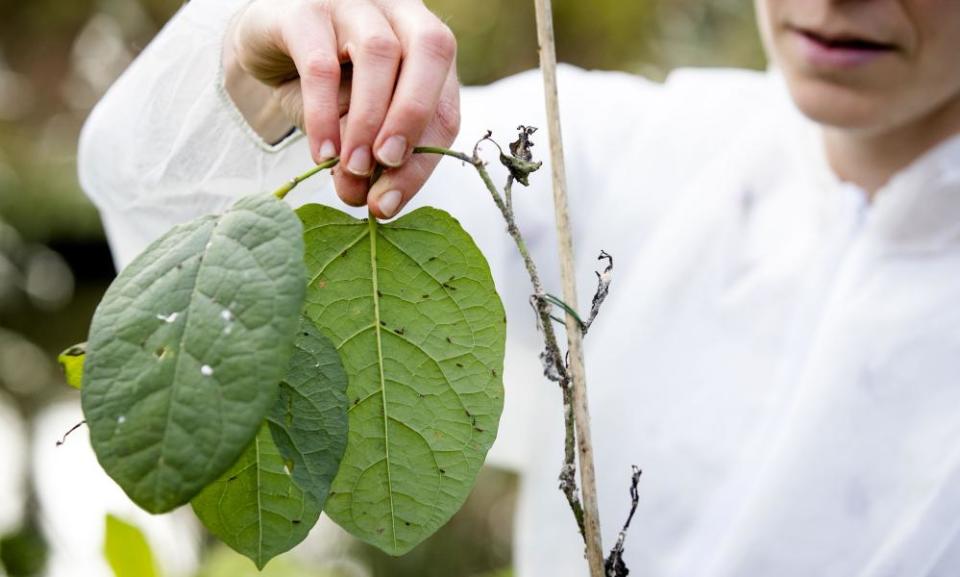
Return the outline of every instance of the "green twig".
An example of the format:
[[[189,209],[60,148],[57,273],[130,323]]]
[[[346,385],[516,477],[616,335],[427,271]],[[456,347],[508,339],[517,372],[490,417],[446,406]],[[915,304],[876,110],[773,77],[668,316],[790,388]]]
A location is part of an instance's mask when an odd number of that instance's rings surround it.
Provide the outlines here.
[[[319,164],[318,164],[299,176],[295,177],[273,192],[273,195],[280,199],[284,199],[287,194],[300,183],[320,172],[327,169],[331,169],[338,164],[340,158],[336,157]]]

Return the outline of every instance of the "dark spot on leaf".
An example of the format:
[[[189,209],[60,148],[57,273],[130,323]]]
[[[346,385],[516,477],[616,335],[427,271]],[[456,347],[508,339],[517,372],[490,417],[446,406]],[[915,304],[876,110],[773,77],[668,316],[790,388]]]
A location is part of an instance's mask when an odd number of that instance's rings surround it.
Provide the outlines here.
[[[431,256],[428,260],[428,262],[431,262],[437,259],[437,257],[435,256]]]
[[[383,527],[377,529],[377,533],[378,535],[382,535],[384,532],[385,531]]]
[[[310,333],[306,332],[301,333],[304,335],[302,336],[309,336],[309,334]]]
[[[380,322],[381,327],[382,326],[386,326],[386,324],[382,319]]]
[[[228,482],[231,481],[235,481],[237,478],[237,476],[235,475],[228,478]]]
[[[431,296],[428,294],[423,294],[420,298],[427,299]]]
[[[495,369],[491,369],[491,373],[493,377],[497,377],[498,375],[497,371]]]
[[[457,364],[456,362],[456,366],[459,368],[463,368],[464,366],[463,364],[458,362]]]
[[[439,469],[440,474],[443,475],[447,472],[445,470],[441,468],[442,469]]]
[[[167,351],[166,347],[160,347],[154,353],[157,358],[162,358],[166,352]]]
[[[296,524],[300,524],[302,521],[298,519],[296,519],[291,521],[293,522],[291,523]]]
[[[475,431],[480,432],[484,432],[485,430],[481,428],[475,426],[474,429]]]
[[[360,399],[359,398],[352,400],[352,403],[354,406],[358,404],[360,401]]]
[[[377,296],[381,298],[383,297],[383,293],[379,290],[376,291]]]
[[[411,523],[407,521],[403,522],[405,523],[405,526],[410,526],[411,524]]]
[[[445,338],[447,342],[452,344],[452,340],[449,336]]]
[[[395,329],[394,328],[394,332],[399,335],[404,335],[405,331],[403,327]]]
[[[348,250],[346,249],[342,251],[339,256],[342,257],[346,257],[348,253]]]

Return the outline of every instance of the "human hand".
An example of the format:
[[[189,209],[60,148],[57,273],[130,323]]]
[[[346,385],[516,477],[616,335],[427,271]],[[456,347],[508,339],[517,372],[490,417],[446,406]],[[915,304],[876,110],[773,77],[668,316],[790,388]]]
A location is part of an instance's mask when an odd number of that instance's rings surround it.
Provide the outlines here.
[[[368,205],[373,214],[384,219],[394,216],[420,189],[439,161],[439,155],[411,155],[414,145],[450,146],[459,130],[459,87],[455,68],[456,41],[449,29],[422,4],[421,0],[254,0],[236,17],[225,38],[224,53],[228,92],[242,110],[251,110],[250,101],[258,92],[266,101],[255,107],[259,114],[273,114],[305,130],[314,162],[318,163],[341,154],[341,164],[334,174],[337,195],[346,203],[356,206]],[[371,188],[368,181],[377,161],[388,168]],[[238,75],[256,80],[260,87],[251,88],[249,83],[230,81]]]

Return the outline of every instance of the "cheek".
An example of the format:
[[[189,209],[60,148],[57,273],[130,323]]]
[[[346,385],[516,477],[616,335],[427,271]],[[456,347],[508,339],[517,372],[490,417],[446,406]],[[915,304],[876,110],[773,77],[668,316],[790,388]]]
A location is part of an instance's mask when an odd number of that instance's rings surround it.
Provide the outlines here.
[[[960,0],[903,0],[909,4],[916,33],[916,46],[910,78],[904,83],[903,90],[908,93],[915,114],[928,113],[953,101],[960,100]]]
[[[775,60],[774,40],[774,36],[777,6],[783,0],[755,0],[754,5],[757,24],[766,54],[771,61]]]

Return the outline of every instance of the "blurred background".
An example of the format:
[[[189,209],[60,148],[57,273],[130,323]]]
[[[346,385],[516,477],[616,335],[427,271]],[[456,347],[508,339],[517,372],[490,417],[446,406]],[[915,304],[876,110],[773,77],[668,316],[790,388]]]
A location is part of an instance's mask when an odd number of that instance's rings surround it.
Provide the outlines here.
[[[107,577],[113,574],[104,559],[104,512],[109,511],[143,530],[159,566],[158,575],[222,577],[257,575],[253,565],[203,535],[185,510],[158,519],[138,511],[97,469],[82,426],[61,448],[55,442],[81,419],[78,392],[65,386],[55,358],[67,346],[84,340],[94,308],[115,273],[97,213],[77,185],[75,159],[77,136],[87,113],[107,88],[181,4],[181,0],[0,0],[0,457],[0,576]],[[754,27],[751,0],[554,0],[559,59],[585,67],[627,70],[659,80],[678,66],[765,66]],[[304,545],[270,564],[267,576],[502,577],[510,576],[512,517],[516,480],[506,473],[486,470],[467,504],[447,527],[403,559],[390,559],[343,536],[328,523],[321,523]],[[460,77],[465,84],[481,84],[537,65],[533,3],[513,0],[427,0],[427,4],[447,21],[459,38]]]

